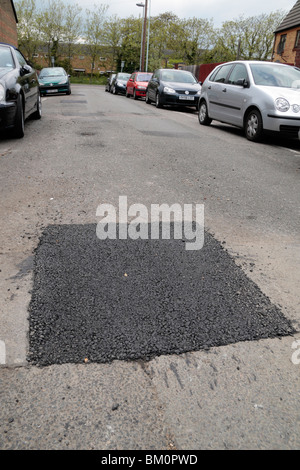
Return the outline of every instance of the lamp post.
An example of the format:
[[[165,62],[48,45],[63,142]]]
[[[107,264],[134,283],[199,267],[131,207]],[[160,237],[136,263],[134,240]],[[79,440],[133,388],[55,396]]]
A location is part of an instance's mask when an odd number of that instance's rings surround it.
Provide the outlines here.
[[[151,8],[151,0],[149,0],[149,9],[148,30],[147,45],[146,62],[146,72],[148,72],[148,63],[149,47],[150,30],[150,26],[151,14],[150,12]]]
[[[141,41],[140,58],[140,63],[139,70],[142,71],[142,64],[143,46],[144,28],[144,23],[142,20],[142,30]],[[143,19],[145,16],[145,5],[142,3],[136,3],[136,6],[144,8],[143,9]]]
[[[146,36],[147,16],[147,14],[148,0],[145,0],[145,4],[141,3],[137,3],[136,5],[140,7],[144,7],[144,21],[142,31],[142,40],[141,67],[141,71],[144,71],[145,59],[145,54]],[[148,61],[148,50],[147,52],[147,63]],[[148,34],[149,36],[149,32],[148,30]]]

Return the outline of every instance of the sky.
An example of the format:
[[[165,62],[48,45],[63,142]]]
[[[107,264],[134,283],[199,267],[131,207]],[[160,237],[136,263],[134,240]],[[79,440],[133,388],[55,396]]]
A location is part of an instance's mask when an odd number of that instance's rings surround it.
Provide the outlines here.
[[[148,7],[150,4],[150,12],[152,17],[168,11],[172,12],[180,18],[198,17],[199,18],[212,19],[215,27],[220,27],[224,21],[236,19],[243,14],[246,17],[259,15],[263,13],[268,14],[277,10],[282,10],[288,13],[298,0],[253,0],[249,1],[235,0],[148,0]],[[136,3],[145,3],[145,0],[68,0],[64,3],[74,3],[80,5],[83,9],[87,8],[92,10],[94,5],[105,4],[109,6],[107,14],[110,16],[116,14],[121,18],[125,18],[132,15],[138,17],[142,14],[143,9],[136,6]]]

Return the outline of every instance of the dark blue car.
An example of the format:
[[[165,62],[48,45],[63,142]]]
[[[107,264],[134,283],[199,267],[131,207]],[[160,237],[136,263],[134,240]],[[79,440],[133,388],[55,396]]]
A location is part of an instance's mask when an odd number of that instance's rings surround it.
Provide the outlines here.
[[[28,63],[19,50],[9,44],[0,43],[0,130],[5,132],[12,131],[15,137],[20,138],[24,136],[24,121],[31,115],[37,119],[41,119],[41,102],[38,79],[36,72]]]

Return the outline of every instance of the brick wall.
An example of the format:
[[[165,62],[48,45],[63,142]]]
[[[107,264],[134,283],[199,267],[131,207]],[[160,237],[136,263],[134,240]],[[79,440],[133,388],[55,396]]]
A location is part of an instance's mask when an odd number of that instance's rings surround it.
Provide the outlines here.
[[[14,45],[16,48],[18,45],[17,28],[16,19],[13,8],[11,0],[1,0],[0,5],[0,42],[8,43]]]
[[[297,32],[300,28],[299,27],[286,31],[285,31],[276,34],[274,48],[273,61],[277,61],[285,63],[295,64],[296,56],[297,49],[294,48],[295,44]],[[277,54],[277,50],[280,39],[283,34],[286,34],[286,40],[283,54]]]

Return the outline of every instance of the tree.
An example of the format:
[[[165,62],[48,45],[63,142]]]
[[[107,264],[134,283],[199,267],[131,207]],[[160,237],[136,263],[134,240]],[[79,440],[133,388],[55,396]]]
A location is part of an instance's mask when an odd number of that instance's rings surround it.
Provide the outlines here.
[[[249,60],[253,59],[260,60],[266,60],[270,58],[272,54],[272,50],[274,39],[274,31],[285,15],[286,14],[279,10],[268,15],[263,14],[246,18],[242,16],[235,20],[224,22],[221,28],[215,31],[215,39],[214,46],[206,54],[205,60],[213,62],[222,62],[234,60],[238,58],[245,60]]]
[[[104,29],[105,15],[109,6],[102,4],[98,6],[95,5],[93,11],[90,10],[86,10],[86,20],[85,37],[86,47],[87,51],[91,58],[91,74],[92,76],[95,68],[96,59],[100,54],[104,41]]]
[[[17,30],[18,28],[18,38],[19,48],[28,60],[34,62],[33,57],[37,52],[40,41],[40,34],[41,34],[39,21],[37,16],[38,12],[35,0],[20,0],[17,2],[15,2],[15,6],[18,19]]]
[[[82,9],[77,4],[72,6],[68,4],[65,10],[65,18],[64,25],[65,25],[63,37],[64,47],[66,50],[67,59],[65,59],[64,63],[64,67],[68,73],[71,73],[71,60],[76,50],[77,43],[80,37],[81,33],[81,13]]]
[[[212,20],[208,20],[194,17],[194,18],[180,20],[179,27],[176,27],[176,41],[174,44],[176,49],[184,62],[188,65],[198,64],[201,60],[203,52],[209,48],[211,44],[213,35],[213,27]]]
[[[63,41],[65,30],[64,22],[65,16],[65,5],[58,0],[48,0],[48,8],[42,11],[39,20],[41,29],[41,33],[42,40],[46,46],[48,54],[49,62],[49,67],[51,64],[51,57],[53,57],[54,65],[59,61],[60,51],[60,45]]]
[[[117,65],[116,65],[118,54],[121,44],[122,24],[120,19],[117,15],[113,15],[104,22],[104,31],[103,36],[105,44],[108,46],[111,59],[111,65],[113,70],[116,70]]]
[[[118,63],[117,68],[119,71],[121,67],[121,61],[124,61],[124,66],[123,71],[130,73],[135,70],[139,70],[141,37],[142,25],[140,20],[132,16],[121,20],[121,45],[118,54]]]

